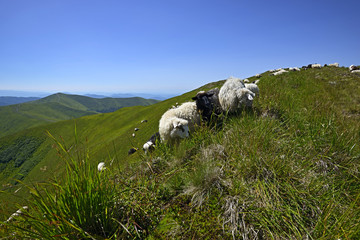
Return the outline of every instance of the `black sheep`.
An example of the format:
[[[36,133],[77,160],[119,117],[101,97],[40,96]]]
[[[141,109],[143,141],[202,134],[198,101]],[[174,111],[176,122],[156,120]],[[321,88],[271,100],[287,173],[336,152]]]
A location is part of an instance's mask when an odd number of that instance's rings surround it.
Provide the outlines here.
[[[196,103],[197,109],[201,112],[202,118],[208,122],[211,118],[212,114],[216,114],[214,115],[217,116],[221,114],[222,112],[218,96],[219,92],[219,88],[215,88],[208,91],[207,92],[203,91],[198,92],[196,96],[191,99],[196,101]]]

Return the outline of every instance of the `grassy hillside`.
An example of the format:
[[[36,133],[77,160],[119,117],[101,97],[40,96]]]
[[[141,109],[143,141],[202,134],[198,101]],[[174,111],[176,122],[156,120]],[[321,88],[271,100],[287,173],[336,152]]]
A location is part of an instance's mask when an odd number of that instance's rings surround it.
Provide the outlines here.
[[[360,239],[360,145],[360,76],[349,73],[347,69],[326,67],[274,76],[264,73],[259,84],[260,94],[255,100],[253,110],[244,110],[235,115],[224,117],[222,124],[200,126],[189,138],[174,147],[160,144],[152,154],[145,155],[140,151],[128,157],[126,152],[131,146],[140,147],[157,129],[158,121],[163,113],[173,104],[190,100],[197,91],[220,87],[223,81],[212,83],[191,92],[150,106],[124,108],[112,113],[93,115],[31,129],[0,139],[0,155],[7,149],[16,149],[20,146],[27,146],[27,160],[23,161],[21,156],[11,155],[12,159],[22,167],[27,161],[38,162],[21,180],[31,186],[13,185],[9,177],[3,185],[10,194],[3,194],[7,200],[15,201],[17,196],[25,196],[29,191],[33,192],[30,202],[24,200],[29,207],[30,218],[25,217],[14,222],[19,239],[25,235],[33,237],[51,239],[57,236],[72,238],[114,239],[135,238],[162,239],[332,239]],[[65,178],[59,178],[45,190],[32,184],[60,175],[66,170]],[[107,164],[107,170],[100,174],[96,172],[96,164],[102,161]],[[7,205],[3,219],[19,206]],[[136,127],[140,128],[135,138],[130,137]],[[44,135],[45,130],[49,131],[55,139]],[[2,232],[16,231],[9,226]],[[146,118],[148,123],[139,123]]]
[[[28,128],[62,120],[77,118],[88,115],[100,113],[112,112],[123,107],[134,106],[140,105],[145,106],[158,102],[157,100],[138,98],[139,97],[129,98],[112,98],[96,99],[88,97],[76,95],[71,95],[59,93],[31,102],[0,107],[0,137]]]

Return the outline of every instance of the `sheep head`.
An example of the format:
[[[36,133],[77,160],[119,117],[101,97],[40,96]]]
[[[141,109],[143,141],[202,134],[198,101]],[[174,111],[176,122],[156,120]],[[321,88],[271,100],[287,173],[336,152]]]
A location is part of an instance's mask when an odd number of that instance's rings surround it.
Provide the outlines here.
[[[255,96],[255,93],[246,88],[242,88],[237,91],[237,95],[239,100],[239,106],[246,105],[244,106],[250,107],[252,106],[253,100]]]
[[[201,91],[197,93],[195,97],[191,98],[196,101],[196,103],[197,109],[201,112],[202,116],[205,120],[209,120],[211,116],[211,115],[214,111],[218,114],[218,109],[215,109],[220,106],[220,104],[218,98],[219,90],[217,87],[206,92],[205,91]]]
[[[185,138],[189,136],[189,132],[188,121],[184,119],[176,118],[174,118],[173,121],[173,128],[171,131],[170,136],[173,138]]]

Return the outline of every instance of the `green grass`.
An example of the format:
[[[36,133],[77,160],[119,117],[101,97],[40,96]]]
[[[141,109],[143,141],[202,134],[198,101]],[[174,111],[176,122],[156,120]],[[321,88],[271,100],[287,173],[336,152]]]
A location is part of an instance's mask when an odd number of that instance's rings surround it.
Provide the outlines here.
[[[0,107],[0,137],[15,133],[22,130],[41,125],[64,120],[72,119],[94,114],[112,112],[124,107],[135,106],[146,106],[158,102],[157,100],[138,98],[140,97],[126,98],[111,98],[97,99],[83,96],[58,93],[35,101],[13,105]]]
[[[63,175],[53,168],[53,181],[46,181],[51,187],[44,188],[36,183],[39,179],[35,167],[23,181],[36,194],[26,199],[29,213],[6,225],[3,231],[3,235],[15,232],[19,238],[26,237],[76,239],[80,238],[109,239],[276,239],[360,239],[360,145],[360,76],[349,73],[347,69],[327,67],[275,76],[264,73],[259,84],[260,94],[255,100],[253,110],[245,109],[236,114],[224,118],[222,124],[202,125],[186,139],[174,146],[159,144],[153,153],[146,155],[139,151],[133,155],[127,157],[127,151],[131,146],[140,147],[157,129],[158,121],[164,111],[176,102],[188,101],[197,90],[147,107],[125,108],[112,113],[84,117],[76,120],[76,132],[74,136],[74,121],[67,121],[47,126],[53,137],[46,139],[38,149],[45,151],[47,146],[55,141],[62,159],[72,159],[70,168],[66,160],[59,161],[54,149],[47,152],[41,164],[52,165],[65,170]],[[107,170],[99,174],[96,170],[96,164],[103,160],[107,165]],[[200,89],[208,89],[223,84],[217,81]],[[141,128],[134,139],[130,137],[135,126]],[[41,128],[26,132],[30,136],[35,136]],[[139,123],[142,119],[149,119],[145,126]],[[106,225],[109,230],[103,231],[97,227]],[[76,174],[68,169],[77,168]],[[94,214],[102,217],[96,218],[88,214]],[[21,134],[11,137],[17,139]],[[12,190],[10,196],[16,195]]]

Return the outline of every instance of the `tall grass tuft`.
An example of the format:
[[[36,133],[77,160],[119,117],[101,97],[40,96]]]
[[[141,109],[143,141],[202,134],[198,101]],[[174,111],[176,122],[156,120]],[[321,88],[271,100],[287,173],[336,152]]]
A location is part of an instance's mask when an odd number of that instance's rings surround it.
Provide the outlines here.
[[[31,199],[29,203],[29,214],[25,215],[23,219],[9,226],[14,228],[18,238],[45,239],[114,239],[140,238],[147,234],[147,227],[150,225],[143,220],[148,218],[142,208],[129,197],[130,193],[135,190],[125,183],[120,181],[112,171],[110,166],[99,173],[96,166],[90,164],[90,157],[85,145],[81,143],[77,140],[76,128],[75,129],[75,145],[67,147],[63,141],[57,139],[48,132],[48,136],[54,140],[58,154],[66,166],[66,172],[63,177],[56,178],[51,182],[27,187],[31,194]]]

